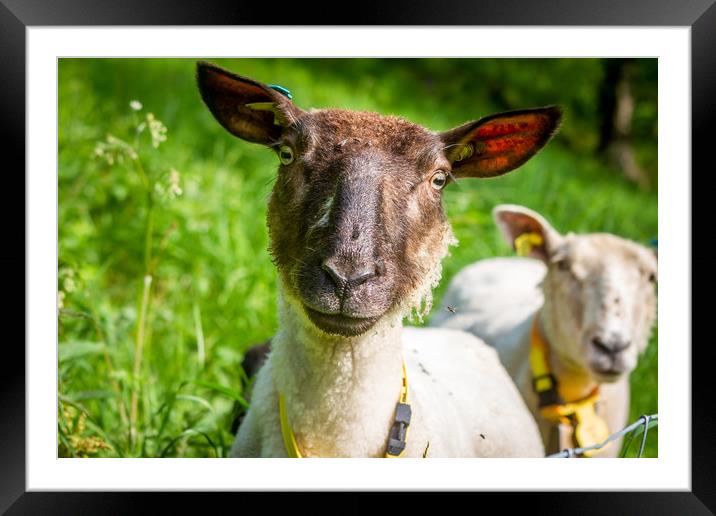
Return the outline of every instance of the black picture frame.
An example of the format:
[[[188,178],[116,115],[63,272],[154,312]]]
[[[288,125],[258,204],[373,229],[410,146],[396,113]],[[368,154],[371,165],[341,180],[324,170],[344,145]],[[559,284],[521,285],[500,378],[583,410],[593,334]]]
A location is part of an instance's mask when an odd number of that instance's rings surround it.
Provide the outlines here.
[[[300,25],[415,25],[686,26],[691,28],[692,111],[692,170],[714,168],[708,152],[715,140],[712,121],[716,112],[716,0],[611,0],[596,2],[585,0],[522,1],[512,0],[462,2],[455,0],[436,2],[400,0],[373,5],[368,1],[349,11],[306,5],[283,5],[241,1],[137,0],[108,1],[94,0],[0,0],[0,103],[3,163],[16,163],[5,168],[5,180],[14,179],[25,193],[24,175],[8,173],[25,167],[26,28],[33,26],[150,25],[282,25],[284,20]],[[713,514],[716,510],[716,446],[710,384],[708,348],[713,344],[707,339],[692,346],[692,488],[691,492],[530,493],[529,512],[557,514]],[[0,433],[0,514],[75,514],[84,513],[123,514],[149,511],[148,494],[25,492],[26,467],[25,410],[25,353],[22,347],[7,340],[0,395],[1,421]],[[18,270],[25,270],[25,226],[7,223],[5,234],[23,242],[1,256],[11,283],[19,280]],[[164,494],[160,502],[168,513],[173,505],[190,511],[186,495]],[[15,300],[6,311],[6,321],[19,320],[26,304]],[[522,496],[507,496],[497,501],[505,511],[523,503]],[[18,213],[10,201],[1,204],[5,221],[15,220]],[[404,512],[422,496],[402,497],[395,509]],[[343,509],[368,510],[374,505],[361,501],[341,504]],[[232,502],[222,495],[205,493],[213,498],[210,507],[218,508],[218,502]],[[232,500],[252,500],[257,498],[238,493]],[[692,203],[692,220],[696,223],[699,219]],[[705,309],[704,304],[694,307],[694,311]],[[692,256],[692,267],[698,263]],[[685,346],[690,343],[668,343]]]

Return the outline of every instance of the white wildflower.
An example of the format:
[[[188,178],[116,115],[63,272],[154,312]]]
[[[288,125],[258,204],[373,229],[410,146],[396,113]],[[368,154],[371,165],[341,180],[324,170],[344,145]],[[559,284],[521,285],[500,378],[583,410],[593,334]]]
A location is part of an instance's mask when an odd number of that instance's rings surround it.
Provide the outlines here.
[[[131,100],[129,104],[130,108],[135,111],[140,111],[142,108],[143,107],[141,103],[137,100]]]
[[[156,119],[153,113],[148,113],[146,116],[148,126],[151,136],[152,140],[152,144],[154,148],[158,148],[160,144],[166,140],[167,127],[163,124],[160,120]]]
[[[65,291],[69,293],[73,292],[74,291],[76,286],[74,281],[73,278],[68,276],[64,279],[63,286]]]
[[[168,192],[170,198],[174,198],[182,195],[183,191],[180,186],[180,173],[176,169],[172,168],[170,172]]]

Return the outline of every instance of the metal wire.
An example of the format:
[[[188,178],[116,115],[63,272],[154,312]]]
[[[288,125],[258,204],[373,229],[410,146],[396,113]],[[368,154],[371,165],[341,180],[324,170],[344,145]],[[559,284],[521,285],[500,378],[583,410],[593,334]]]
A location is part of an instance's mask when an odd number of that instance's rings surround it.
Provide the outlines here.
[[[620,431],[611,435],[602,442],[587,447],[577,448],[568,448],[557,453],[547,456],[547,458],[572,458],[581,455],[585,452],[602,448],[611,442],[637,430],[642,424],[644,428],[638,457],[641,457],[643,453],[650,422],[657,421],[658,425],[658,413],[651,415],[643,415],[636,421]]]

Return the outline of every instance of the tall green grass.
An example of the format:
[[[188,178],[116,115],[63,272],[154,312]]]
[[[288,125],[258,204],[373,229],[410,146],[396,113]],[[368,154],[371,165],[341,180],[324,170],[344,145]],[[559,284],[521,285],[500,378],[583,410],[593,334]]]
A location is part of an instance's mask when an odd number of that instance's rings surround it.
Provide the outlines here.
[[[62,59],[59,65],[59,356],[58,445],[60,456],[222,457],[227,455],[232,440],[231,421],[246,407],[241,358],[248,346],[272,336],[276,329],[275,273],[267,251],[266,205],[277,163],[272,152],[235,139],[218,126],[201,102],[194,83],[194,60],[170,59]],[[342,107],[399,114],[438,131],[504,108],[490,92],[500,87],[514,108],[567,101],[563,135],[519,171],[495,180],[462,181],[447,190],[444,203],[460,244],[446,261],[443,280],[436,292],[437,301],[452,276],[464,265],[481,258],[511,254],[491,222],[490,211],[498,203],[519,203],[540,211],[562,231],[609,231],[644,243],[657,235],[657,194],[640,191],[590,154],[595,135],[587,130],[595,99],[591,84],[601,78],[594,60],[523,61],[377,60],[217,59],[218,63],[249,77],[289,87],[301,107]],[[657,411],[657,333],[632,377],[631,419]],[[154,147],[147,123],[148,112],[167,127],[166,140]],[[656,437],[650,432],[646,456],[656,456]],[[574,69],[572,81],[560,81],[555,72]],[[143,105],[138,112],[129,107],[134,99]],[[138,154],[135,161],[119,139]],[[111,151],[117,154],[111,164],[106,157]],[[639,151],[653,158],[649,146]]]

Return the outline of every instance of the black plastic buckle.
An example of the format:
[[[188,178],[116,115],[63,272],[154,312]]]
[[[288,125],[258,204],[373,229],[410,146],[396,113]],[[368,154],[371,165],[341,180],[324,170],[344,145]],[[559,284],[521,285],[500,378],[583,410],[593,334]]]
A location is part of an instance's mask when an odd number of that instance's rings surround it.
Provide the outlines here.
[[[390,432],[387,449],[387,454],[397,456],[401,454],[406,449],[406,440],[407,430],[411,420],[412,412],[410,405],[399,402],[396,407],[396,412],[395,419]]]
[[[550,373],[537,376],[532,378],[532,386],[534,391],[538,396],[538,407],[542,408],[543,407],[553,405],[563,404],[563,401],[557,390],[557,381],[554,375]],[[550,378],[551,387],[547,390],[543,391],[537,391],[537,382],[544,378]]]

